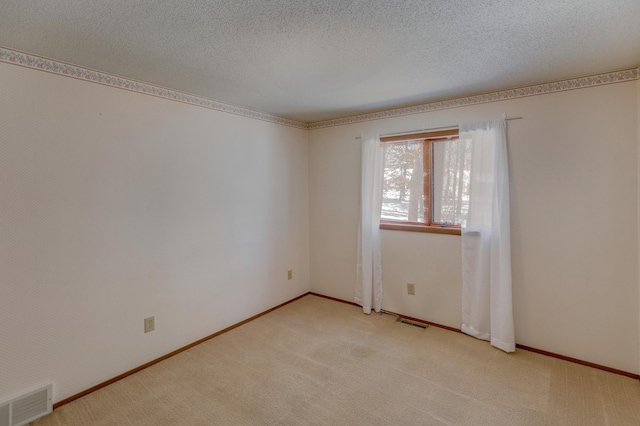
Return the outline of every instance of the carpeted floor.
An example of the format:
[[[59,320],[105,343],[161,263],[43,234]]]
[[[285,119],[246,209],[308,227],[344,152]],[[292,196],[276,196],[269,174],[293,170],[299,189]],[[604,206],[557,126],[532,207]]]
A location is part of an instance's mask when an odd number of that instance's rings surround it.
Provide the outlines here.
[[[395,322],[395,317],[387,315],[364,315],[360,308],[310,295],[62,407],[33,424],[40,425],[421,425],[640,425],[640,383],[633,379],[521,350],[507,354],[469,336],[433,327],[423,329]]]

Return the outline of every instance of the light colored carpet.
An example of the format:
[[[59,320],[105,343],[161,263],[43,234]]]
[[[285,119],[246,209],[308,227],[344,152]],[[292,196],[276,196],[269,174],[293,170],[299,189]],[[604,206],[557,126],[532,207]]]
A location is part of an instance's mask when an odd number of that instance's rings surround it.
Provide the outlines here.
[[[62,407],[33,425],[420,425],[640,425],[640,383],[636,380],[522,350],[507,354],[469,336],[433,327],[426,330],[395,322],[395,317],[387,315],[364,315],[360,308],[310,295],[296,301],[235,329]]]

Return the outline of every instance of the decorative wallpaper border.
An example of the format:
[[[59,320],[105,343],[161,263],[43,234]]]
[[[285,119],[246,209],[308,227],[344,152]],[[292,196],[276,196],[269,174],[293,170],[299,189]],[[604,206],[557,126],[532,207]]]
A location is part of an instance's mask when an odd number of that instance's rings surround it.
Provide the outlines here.
[[[640,67],[634,68],[548,83],[530,86],[453,99],[388,110],[317,122],[308,124],[308,129],[314,129],[337,126],[375,120],[429,112],[466,106],[512,99],[597,86],[636,80],[640,79]]]
[[[18,51],[0,47],[0,62],[17,65],[140,93],[251,118],[301,129],[315,129],[345,125],[361,122],[429,112],[466,106],[584,88],[636,80],[640,79],[640,67],[553,82],[446,100],[358,115],[310,123],[300,122],[194,95],[94,70],[89,69]]]
[[[22,52],[0,47],[0,62],[17,65],[96,83],[171,100],[246,117],[297,128],[308,129],[308,124],[237,106],[171,89],[153,85],[147,83],[65,63],[50,59]]]

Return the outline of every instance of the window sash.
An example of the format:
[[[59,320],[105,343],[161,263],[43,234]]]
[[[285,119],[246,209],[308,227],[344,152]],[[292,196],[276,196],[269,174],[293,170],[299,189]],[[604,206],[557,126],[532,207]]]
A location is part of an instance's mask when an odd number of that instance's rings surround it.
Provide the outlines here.
[[[452,228],[453,233],[459,233],[460,224],[448,224],[434,221],[434,184],[433,143],[438,142],[456,140],[458,139],[458,129],[447,130],[405,135],[397,135],[381,138],[381,144],[383,148],[398,145],[404,145],[412,143],[422,143],[423,177],[423,185],[422,208],[424,212],[424,221],[399,220],[386,217],[381,218],[381,227],[388,229],[398,229],[407,228],[407,230],[416,230],[415,227],[425,227]],[[385,157],[385,172],[387,163]]]

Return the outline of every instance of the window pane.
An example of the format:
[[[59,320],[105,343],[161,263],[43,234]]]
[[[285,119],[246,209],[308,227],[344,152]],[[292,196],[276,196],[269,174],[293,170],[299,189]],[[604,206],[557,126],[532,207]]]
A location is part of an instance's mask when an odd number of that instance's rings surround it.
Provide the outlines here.
[[[423,142],[406,142],[383,146],[384,150],[384,181],[383,186],[382,219],[416,222],[425,222],[424,211],[424,199]]]
[[[454,139],[450,140],[433,142],[433,151],[432,155],[433,167],[433,193],[432,197],[433,209],[433,222],[446,225],[465,225],[469,201],[469,184],[471,157],[471,146],[469,140],[462,140]]]

